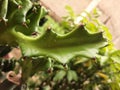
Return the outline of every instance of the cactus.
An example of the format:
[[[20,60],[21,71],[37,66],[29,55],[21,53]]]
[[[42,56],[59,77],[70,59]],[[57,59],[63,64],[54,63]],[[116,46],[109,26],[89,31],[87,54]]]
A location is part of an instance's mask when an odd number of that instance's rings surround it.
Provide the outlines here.
[[[102,32],[94,34],[89,34],[87,30],[85,30],[84,26],[81,25],[77,27],[72,31],[68,33],[63,35],[59,35],[55,32],[54,27],[51,27],[46,25],[42,26],[45,28],[41,28],[41,26],[39,26],[39,22],[43,17],[43,15],[46,19],[45,14],[45,9],[42,7],[33,5],[31,1],[30,3],[30,0],[24,0],[24,4],[22,0],[20,1],[22,2],[15,2],[18,4],[15,4],[14,3],[13,0],[12,0],[7,3],[9,4],[14,4],[14,6],[16,5],[18,8],[17,8],[13,11],[10,14],[11,9],[10,11],[9,9],[13,8],[13,6],[8,5],[7,8],[5,7],[7,4],[4,4],[4,8],[6,8],[6,12],[8,10],[2,18],[6,18],[8,20],[6,21],[2,20],[7,24],[4,24],[1,20],[1,24],[3,23],[2,27],[5,27],[1,29],[0,30],[1,34],[0,35],[0,43],[3,44],[3,43],[6,44],[10,45],[14,44],[20,46],[21,49],[24,56],[46,56],[54,58],[56,60],[57,60],[62,63],[66,63],[67,62],[72,58],[78,55],[82,55],[88,57],[95,57],[96,53],[98,53],[98,49],[107,45],[107,40],[102,36]],[[32,36],[32,35],[35,31],[37,35],[33,37]],[[2,9],[1,11],[1,15],[3,13]],[[36,8],[36,10],[35,11],[32,9]],[[28,12],[31,11],[30,13]],[[72,55],[71,53],[72,51]]]
[[[117,72],[117,68],[109,64],[117,61],[119,67],[119,51],[115,51],[112,46],[110,39],[107,38],[111,36],[105,33],[109,33],[103,25],[99,27],[104,30],[99,31],[94,24],[90,22],[85,19],[85,23],[71,27],[70,24],[67,28],[69,32],[66,33],[65,25],[55,22],[53,18],[50,17],[47,10],[42,6],[38,4],[38,1],[30,0],[0,0],[0,45],[3,49],[0,50],[1,58],[7,53],[14,47],[19,47],[22,53],[22,57],[17,62],[21,68],[17,68],[22,70],[22,79],[20,87],[26,83],[26,82],[30,85],[29,77],[36,75],[40,77],[41,83],[37,84],[39,89],[46,90],[52,90],[50,89],[56,90],[59,86],[61,90],[63,89],[70,90],[75,86],[76,87],[73,89],[92,90],[96,88],[110,88],[107,86],[112,85],[116,88],[114,82],[109,84],[107,80],[114,80],[114,78],[110,78],[109,71],[110,71],[106,66]],[[13,62],[12,64],[12,70],[15,71],[16,65]],[[4,49],[4,46],[9,47],[9,50]],[[106,87],[101,87],[104,83]],[[69,21],[63,23],[69,24]],[[11,70],[9,70],[1,71],[7,72]],[[92,82],[93,86],[92,85],[88,82]],[[2,58],[0,62],[3,62]],[[109,63],[107,62],[110,59]],[[98,82],[95,80],[98,79]],[[117,86],[119,82],[118,80],[117,85]],[[74,23],[74,21],[71,22]]]

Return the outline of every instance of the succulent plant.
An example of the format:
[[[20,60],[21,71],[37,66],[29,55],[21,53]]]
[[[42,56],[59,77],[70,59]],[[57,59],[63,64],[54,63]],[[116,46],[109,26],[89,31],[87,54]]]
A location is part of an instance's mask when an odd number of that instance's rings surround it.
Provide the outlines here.
[[[21,68],[19,68],[22,72],[22,76],[21,85],[27,83],[29,87],[33,87],[33,88],[37,87],[41,90],[41,89],[46,90],[52,90],[50,89],[56,90],[59,86],[59,90],[65,89],[68,90],[72,90],[72,88],[76,90],[92,90],[99,87],[99,90],[103,90],[108,89],[110,84],[112,84],[107,81],[114,79],[110,77],[109,69],[105,66],[113,67],[109,62],[117,62],[119,67],[119,51],[117,51],[111,46],[112,44],[109,38],[110,35],[104,25],[96,21],[97,25],[90,21],[85,18],[84,17],[83,24],[77,25],[74,24],[74,27],[71,28],[70,22],[74,23],[72,16],[70,21],[64,21],[64,23],[60,24],[54,21],[54,19],[50,17],[46,9],[42,6],[38,4],[38,1],[28,0],[0,0],[0,45],[2,48],[6,46],[9,47],[8,52],[14,47],[19,47],[22,53],[22,57],[17,62]],[[29,78],[35,75],[39,76],[39,83],[37,84],[30,81]],[[1,57],[7,53],[2,53],[7,49],[0,49],[0,55]],[[11,65],[15,67],[14,61]],[[110,68],[116,71],[116,68]],[[107,85],[105,88],[103,84]],[[0,68],[5,72],[7,71]],[[103,30],[97,30],[101,28]],[[118,84],[117,88],[120,88]],[[69,25],[67,26],[65,28],[65,25]],[[66,34],[66,29],[68,32]],[[118,80],[117,84],[120,82]],[[6,63],[7,61],[3,62]],[[16,69],[11,69],[14,70]]]

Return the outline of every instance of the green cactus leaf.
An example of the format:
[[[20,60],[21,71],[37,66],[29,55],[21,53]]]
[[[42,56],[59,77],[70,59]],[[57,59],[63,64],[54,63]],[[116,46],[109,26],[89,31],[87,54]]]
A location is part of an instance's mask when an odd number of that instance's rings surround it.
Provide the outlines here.
[[[107,40],[102,37],[102,33],[90,34],[84,29],[84,26],[80,26],[71,32],[67,34],[63,35],[58,35],[54,32],[51,30],[46,30],[46,32],[42,35],[38,37],[35,38],[29,37],[26,36],[21,33],[17,33],[18,38],[19,36],[19,40],[18,42],[22,50],[23,54],[23,55],[28,56],[36,56],[40,55],[47,56],[54,58],[56,60],[57,60],[62,63],[66,63],[71,59],[76,56],[81,55],[86,57],[90,57],[91,58],[96,56],[96,53],[98,53],[98,49],[106,45],[107,45],[106,41]]]
[[[64,33],[64,28],[57,23],[52,20],[51,18],[46,15],[46,11],[45,8],[38,6],[34,6],[33,3],[29,0],[20,0],[20,2],[14,2],[14,0],[10,0],[9,3],[11,5],[8,5],[8,13],[7,18],[8,20],[5,25],[4,22],[0,22],[0,44],[19,45],[22,51],[23,56],[29,56],[27,57],[38,56],[45,56],[53,58],[53,59],[58,61],[61,63],[65,63],[69,62],[72,58],[79,55],[91,58],[94,57],[95,57],[99,50],[99,48],[104,47],[106,44],[107,46],[107,40],[103,37],[103,33],[101,32],[95,33],[93,34],[89,33],[83,25],[77,27],[73,30],[70,32],[66,34],[61,34]],[[44,16],[47,20],[44,25],[40,26],[39,23],[40,21]],[[34,32],[38,34],[34,36],[32,36],[32,35]],[[33,7],[37,8],[34,10],[36,11],[32,11],[33,9]],[[52,27],[48,29],[47,30],[48,27]],[[13,11],[10,11],[12,10],[13,8]],[[17,6],[18,8],[15,7]]]

